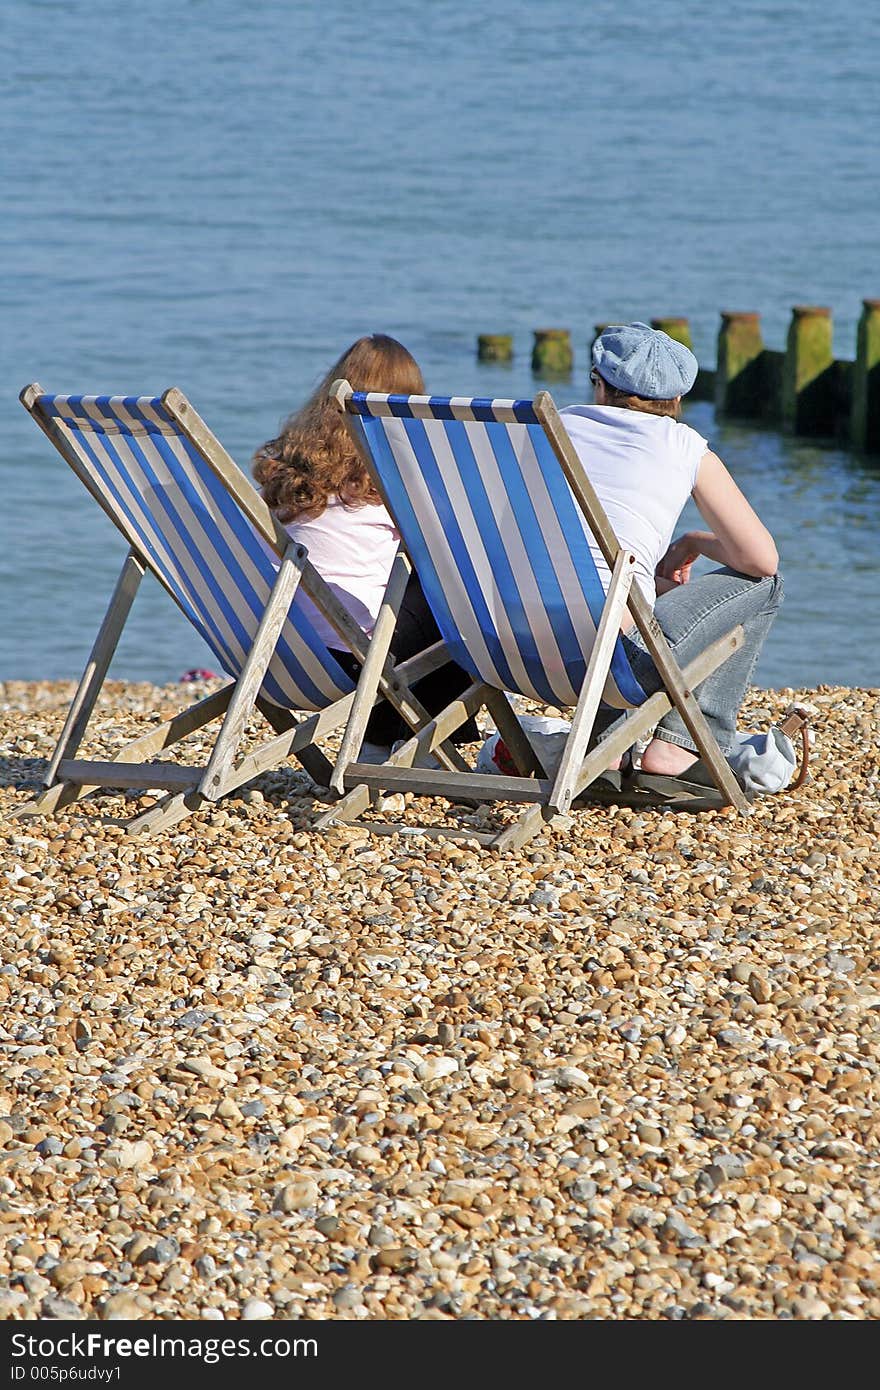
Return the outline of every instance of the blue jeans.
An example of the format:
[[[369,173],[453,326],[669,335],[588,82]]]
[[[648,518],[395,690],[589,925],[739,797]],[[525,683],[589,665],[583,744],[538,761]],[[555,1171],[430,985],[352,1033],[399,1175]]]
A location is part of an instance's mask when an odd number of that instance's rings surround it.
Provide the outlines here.
[[[782,600],[783,588],[781,575],[757,579],[726,567],[693,577],[688,583],[658,596],[653,611],[679,666],[685,666],[712,642],[740,623],[745,633],[744,643],[693,691],[723,754],[731,751],[738,713],[760,652]],[[664,687],[636,627],[622,641],[634,673],[648,696]],[[654,737],[696,752],[693,741],[675,708],[659,721]],[[603,704],[597,715],[593,738],[605,736],[627,717]]]

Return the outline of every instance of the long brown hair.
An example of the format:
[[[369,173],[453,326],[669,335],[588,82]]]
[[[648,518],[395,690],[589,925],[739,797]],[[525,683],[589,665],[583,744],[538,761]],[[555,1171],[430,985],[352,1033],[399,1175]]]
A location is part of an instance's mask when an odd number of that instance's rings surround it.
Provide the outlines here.
[[[263,444],[254,454],[253,473],[267,504],[282,523],[319,515],[326,507],[329,497],[335,494],[347,508],[381,501],[355,448],[340,411],[328,397],[329,388],[336,378],[346,378],[355,390],[407,394],[425,394],[425,386],[420,369],[410,353],[395,339],[380,333],[358,339],[336,361],[302,407],[288,418],[278,437]]]

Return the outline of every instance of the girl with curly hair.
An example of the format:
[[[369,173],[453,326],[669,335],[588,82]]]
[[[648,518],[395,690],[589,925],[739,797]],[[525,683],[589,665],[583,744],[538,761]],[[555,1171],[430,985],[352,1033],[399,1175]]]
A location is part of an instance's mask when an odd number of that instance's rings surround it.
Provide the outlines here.
[[[368,635],[372,633],[400,539],[358,453],[340,412],[328,396],[333,380],[345,378],[355,390],[407,394],[426,394],[419,365],[401,343],[385,334],[360,337],[335,362],[301,408],[289,417],[278,436],[264,443],[254,454],[253,472],[264,499],[293,539],[307,548],[312,564]],[[441,638],[414,572],[406,588],[392,644],[395,659],[403,661]],[[413,691],[432,715],[437,713],[470,684],[471,677],[452,662],[415,684]],[[395,742],[411,732],[393,709],[383,700],[372,712],[360,758],[385,758]],[[314,625],[343,668],[356,679],[360,668],[352,653],[338,650],[339,636],[313,607]],[[479,736],[472,720],[455,735],[455,742],[473,741]]]

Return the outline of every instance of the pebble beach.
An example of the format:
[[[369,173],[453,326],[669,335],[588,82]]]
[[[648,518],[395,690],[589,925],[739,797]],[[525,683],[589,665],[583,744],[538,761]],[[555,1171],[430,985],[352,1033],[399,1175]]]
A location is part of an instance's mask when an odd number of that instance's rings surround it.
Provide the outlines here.
[[[603,806],[579,809],[516,853],[350,827],[319,834],[310,827],[322,806],[305,774],[288,765],[148,841],[127,836],[120,821],[137,808],[132,796],[104,792],[47,819],[11,819],[38,788],[75,687],[69,683],[0,684],[3,845],[0,956],[0,1319],[873,1319],[880,1316],[880,858],[880,689],[752,690],[743,716],[754,729],[780,718],[794,698],[809,703],[815,736],[808,780],[799,790],[759,799],[749,817]],[[108,682],[81,753],[102,756],[182,707],[182,688]],[[425,816],[464,824],[487,813],[421,803]]]

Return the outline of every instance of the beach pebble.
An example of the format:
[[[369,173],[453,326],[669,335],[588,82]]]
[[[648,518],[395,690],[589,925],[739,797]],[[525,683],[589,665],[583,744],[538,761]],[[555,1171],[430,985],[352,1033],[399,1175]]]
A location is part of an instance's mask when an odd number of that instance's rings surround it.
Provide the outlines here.
[[[241,1320],[254,1320],[271,1319],[274,1315],[274,1309],[272,1305],[264,1300],[257,1298],[250,1298],[241,1306]]]
[[[459,1069],[459,1063],[455,1058],[447,1056],[428,1057],[416,1066],[415,1073],[420,1081],[433,1081],[456,1073]]]
[[[308,1177],[303,1177],[291,1182],[287,1183],[276,1192],[273,1204],[274,1209],[286,1213],[298,1211],[316,1206],[319,1198],[319,1190],[317,1182],[313,1179]]]

